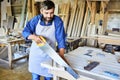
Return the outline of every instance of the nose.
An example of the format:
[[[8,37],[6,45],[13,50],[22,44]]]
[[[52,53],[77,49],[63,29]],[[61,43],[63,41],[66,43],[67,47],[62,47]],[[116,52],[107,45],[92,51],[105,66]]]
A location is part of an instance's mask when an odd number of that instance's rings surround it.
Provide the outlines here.
[[[51,14],[48,14],[48,17],[51,17]]]

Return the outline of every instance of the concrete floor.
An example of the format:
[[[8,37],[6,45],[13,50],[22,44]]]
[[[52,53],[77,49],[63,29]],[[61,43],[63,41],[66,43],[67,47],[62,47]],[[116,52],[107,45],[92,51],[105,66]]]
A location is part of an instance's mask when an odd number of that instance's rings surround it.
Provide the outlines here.
[[[14,65],[14,69],[11,70],[9,69],[7,64],[0,62],[0,80],[31,80],[31,75],[28,71],[27,66],[28,68],[28,62],[21,63],[17,63]],[[40,79],[43,80],[43,78]]]
[[[14,67],[11,71],[11,69],[9,69],[8,64],[6,64],[2,62],[0,62],[0,80],[33,80],[31,78],[31,74],[32,73],[28,72],[28,62],[27,61],[23,63],[16,63],[15,62]],[[43,76],[42,78],[41,76],[40,80],[44,80]],[[60,80],[65,80],[67,79],[60,78]]]

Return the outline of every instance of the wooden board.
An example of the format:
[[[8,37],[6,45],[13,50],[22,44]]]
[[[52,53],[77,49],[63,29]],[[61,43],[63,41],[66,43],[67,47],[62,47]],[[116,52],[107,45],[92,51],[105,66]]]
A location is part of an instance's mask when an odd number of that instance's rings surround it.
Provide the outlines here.
[[[67,31],[67,36],[70,37],[71,36],[72,28],[73,30],[73,25],[75,17],[74,15],[76,14],[77,4],[78,4],[78,0],[75,0],[74,7],[72,10],[74,11],[71,11],[71,14],[69,23]]]
[[[54,51],[56,50],[54,50],[50,47],[48,43],[44,43],[46,44],[42,46],[39,46],[40,48],[41,49],[46,53],[56,62],[62,66],[64,66],[66,71],[72,75],[76,80],[79,76],[66,62],[58,55],[59,54]]]
[[[24,26],[25,17],[24,19],[25,16],[25,12],[26,8],[25,10],[26,6],[27,0],[24,0],[24,3],[22,9],[20,21],[19,28],[23,28]]]
[[[80,47],[66,54],[65,56],[68,61],[70,61],[70,63],[73,68],[74,69],[78,71],[79,75],[81,74],[81,75],[97,80],[120,80],[120,66],[119,68],[120,64],[117,61],[117,57],[119,57],[120,59],[120,51],[119,53],[115,55],[105,52],[100,49],[91,47],[83,46],[85,47]],[[84,70],[84,66],[86,66],[90,62],[93,61],[97,61],[101,63],[96,67],[90,71]],[[104,74],[104,71],[109,71],[113,73],[115,73],[119,75],[118,79],[108,76]],[[84,54],[88,53],[89,51],[91,56],[88,56]]]
[[[77,36],[78,37],[80,37],[82,25],[84,13],[85,7],[85,2],[82,2],[81,10],[81,14],[78,27]]]
[[[81,37],[84,36],[85,36],[85,32],[87,23],[88,21],[87,22],[88,12],[88,7],[86,7],[86,10],[84,20],[81,32]]]
[[[14,16],[9,16],[8,18],[7,27],[5,28],[12,30],[13,30],[14,26]]]
[[[78,22],[79,16],[78,16],[80,12],[79,10],[79,6],[78,6],[76,11],[75,18],[73,25],[73,28],[71,34],[72,32],[71,37],[75,37],[76,36],[75,33],[76,35],[76,31],[78,28],[77,24]]]

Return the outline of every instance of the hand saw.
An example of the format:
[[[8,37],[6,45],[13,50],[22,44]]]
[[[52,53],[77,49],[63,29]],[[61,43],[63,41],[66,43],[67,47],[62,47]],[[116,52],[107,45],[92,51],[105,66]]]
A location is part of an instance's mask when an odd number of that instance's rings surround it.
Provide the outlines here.
[[[43,42],[44,43],[39,43],[38,46],[46,53],[57,63],[60,65],[64,66],[66,71],[69,73],[76,79],[80,76],[67,64],[59,55],[46,41],[41,35],[40,38]]]

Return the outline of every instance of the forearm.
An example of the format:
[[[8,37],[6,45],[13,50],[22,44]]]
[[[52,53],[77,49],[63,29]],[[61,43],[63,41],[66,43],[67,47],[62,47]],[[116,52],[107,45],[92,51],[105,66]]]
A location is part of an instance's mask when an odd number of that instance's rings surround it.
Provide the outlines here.
[[[59,54],[62,59],[68,64],[69,64],[65,57],[64,56],[65,50],[66,49],[63,48],[59,49]]]

